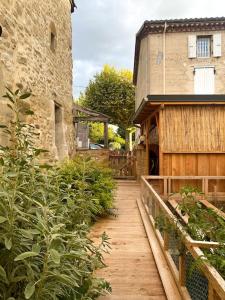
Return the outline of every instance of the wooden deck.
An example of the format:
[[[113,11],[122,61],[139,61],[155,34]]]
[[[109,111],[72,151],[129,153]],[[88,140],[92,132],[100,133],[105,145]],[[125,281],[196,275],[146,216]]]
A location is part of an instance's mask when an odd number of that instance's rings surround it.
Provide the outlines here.
[[[95,225],[93,231],[93,235],[98,237],[104,230],[111,239],[111,243],[112,249],[110,255],[105,255],[105,261],[108,267],[98,272],[98,275],[104,277],[111,283],[113,291],[112,295],[99,298],[102,300],[144,300],[150,299],[155,300],[160,300],[167,299],[164,290],[152,252],[149,244],[136,201],[140,194],[140,189],[137,183],[130,181],[119,181],[116,200],[116,205],[119,214],[117,218],[107,218],[102,220]]]

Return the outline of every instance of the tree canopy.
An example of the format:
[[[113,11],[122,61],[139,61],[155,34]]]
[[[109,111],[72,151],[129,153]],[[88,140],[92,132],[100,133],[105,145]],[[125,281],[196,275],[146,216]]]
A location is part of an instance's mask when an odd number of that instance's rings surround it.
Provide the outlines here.
[[[90,131],[89,135],[91,142],[103,144],[104,142],[104,125],[101,123],[90,123],[89,125]],[[120,145],[120,147],[125,145],[125,140],[117,133],[110,127],[108,129],[108,134],[109,142],[112,143],[116,143]]]
[[[118,70],[108,65],[105,65],[102,71],[94,76],[94,79],[90,81],[88,86],[85,91],[83,95],[81,95],[80,100],[84,106],[88,107],[99,112],[109,115],[111,118],[111,123],[120,127],[121,128],[126,129],[132,124],[130,119],[134,111],[135,97],[135,89],[132,83],[132,72],[128,70]]]

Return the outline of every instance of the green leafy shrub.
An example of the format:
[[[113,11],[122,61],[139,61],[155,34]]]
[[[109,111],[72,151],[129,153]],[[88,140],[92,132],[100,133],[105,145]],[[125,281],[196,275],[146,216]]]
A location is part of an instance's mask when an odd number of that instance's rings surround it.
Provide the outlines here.
[[[210,249],[203,249],[205,257],[210,264],[214,266],[223,277],[225,280],[225,219],[217,214],[213,209],[205,207],[198,199],[199,193],[197,190],[193,191],[193,188],[191,194],[189,192],[185,197],[181,190],[182,197],[183,195],[183,200],[179,207],[183,213],[189,215],[188,223],[184,226],[186,230],[194,240],[218,242],[222,245],[218,248]]]
[[[78,156],[73,160],[67,161],[60,167],[61,183],[61,190],[63,191],[62,200],[69,206],[70,214],[74,224],[78,223],[82,223],[85,221],[88,225],[99,216],[108,214],[113,206],[115,183],[112,177],[112,171],[103,165],[87,156]]]
[[[89,300],[94,299],[99,295],[110,291],[110,286],[106,281],[97,278],[93,275],[96,269],[104,267],[102,253],[108,249],[108,237],[103,233],[99,245],[95,245],[88,237],[88,227],[86,223],[71,218],[70,209],[64,202],[62,196],[66,197],[66,191],[70,191],[68,185],[65,189],[62,176],[58,169],[38,163],[37,157],[46,150],[34,148],[33,138],[36,128],[21,121],[21,117],[24,113],[28,115],[34,114],[29,110],[25,110],[24,102],[29,98],[30,94],[21,94],[19,90],[15,92],[8,90],[6,96],[8,104],[13,113],[13,118],[8,126],[0,125],[4,132],[9,136],[10,146],[0,146],[0,153],[0,277],[0,300],[22,300],[26,299],[39,300],[59,299],[64,300]],[[70,189],[74,192],[74,186]],[[78,192],[74,197],[80,194]]]
[[[183,215],[188,215],[188,223],[186,224],[180,220],[180,224],[183,228],[194,240],[203,241],[208,241],[217,242],[220,244],[218,248],[208,249],[202,249],[204,255],[201,259],[194,262],[192,269],[195,267],[200,267],[202,262],[208,261],[212,266],[214,266],[225,280],[225,219],[217,214],[214,210],[203,205],[199,200],[199,199],[202,194],[199,189],[194,187],[186,186],[181,189],[180,193],[182,200],[178,206]],[[156,219],[155,223],[157,228],[162,231],[162,230],[168,233],[174,233],[177,239],[182,243],[183,238],[177,229],[176,224],[171,222],[166,218],[164,214],[160,214]]]

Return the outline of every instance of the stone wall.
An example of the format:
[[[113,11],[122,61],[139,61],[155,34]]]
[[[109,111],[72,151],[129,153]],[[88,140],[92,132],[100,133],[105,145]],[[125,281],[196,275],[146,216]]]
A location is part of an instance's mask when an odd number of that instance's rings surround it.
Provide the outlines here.
[[[222,57],[198,58],[188,58],[188,36],[193,34],[200,35],[207,35],[211,36],[218,32],[214,31],[203,32],[188,32],[166,33],[166,48],[165,55],[166,59],[165,68],[165,94],[194,94],[194,68],[202,66],[214,66],[216,71],[215,78],[215,94],[225,94],[225,89],[224,81],[225,73],[225,32],[221,30],[222,48]],[[140,49],[138,72],[136,91],[136,109],[138,108],[143,98],[150,94],[164,94],[163,79],[163,59],[164,55],[163,50],[163,34],[149,34],[146,38],[142,39]]]
[[[110,150],[106,149],[89,150],[81,149],[77,149],[77,152],[75,152],[79,155],[82,155],[89,156],[97,161],[98,161],[108,166],[109,164],[109,156]]]
[[[46,148],[50,151],[49,158],[53,160],[56,159],[61,159],[72,155],[75,147],[75,139],[74,128],[72,120],[72,57],[71,50],[72,46],[71,35],[71,8],[69,0],[58,0],[56,5],[56,0],[0,0],[0,25],[2,28],[2,34],[0,38],[0,95],[4,94],[4,86],[14,89],[21,88],[24,90],[32,90],[32,96],[29,102],[31,108],[35,114],[30,121],[35,125],[40,134],[37,144],[42,147]],[[11,116],[2,100],[0,103],[0,122],[4,122],[10,119]]]

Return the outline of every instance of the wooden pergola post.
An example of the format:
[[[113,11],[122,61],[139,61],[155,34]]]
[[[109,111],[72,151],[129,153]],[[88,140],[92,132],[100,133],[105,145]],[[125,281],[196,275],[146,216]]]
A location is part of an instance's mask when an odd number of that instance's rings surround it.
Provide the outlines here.
[[[104,148],[107,149],[108,149],[108,145],[109,147],[108,142],[108,122],[104,122]]]

